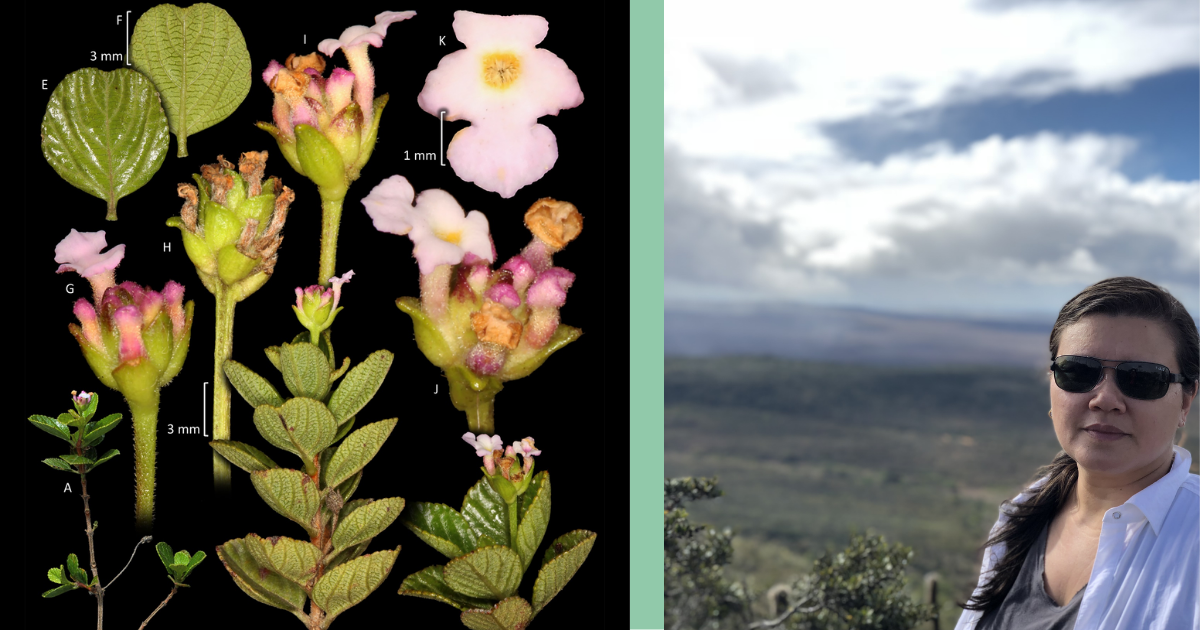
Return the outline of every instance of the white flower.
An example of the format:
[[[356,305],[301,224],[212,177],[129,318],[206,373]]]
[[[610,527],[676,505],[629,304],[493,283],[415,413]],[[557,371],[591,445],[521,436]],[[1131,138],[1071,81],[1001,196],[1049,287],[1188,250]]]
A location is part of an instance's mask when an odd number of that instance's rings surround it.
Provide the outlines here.
[[[482,433],[477,435],[468,432],[462,436],[462,439],[476,449],[476,454],[482,457],[491,456],[494,450],[503,450],[503,443],[499,435],[490,436]]]
[[[422,274],[429,274],[439,265],[460,263],[468,252],[491,263],[495,258],[486,217],[478,211],[465,212],[453,197],[444,191],[437,189],[423,191],[413,204],[413,188],[403,176],[395,175],[383,181],[362,201],[377,230],[400,235],[408,235],[414,244],[413,255],[417,260]]]
[[[125,244],[115,246],[105,253],[100,253],[107,245],[104,231],[94,232],[82,232],[72,229],[69,235],[56,245],[55,252],[55,262],[60,263],[57,273],[73,271],[85,278],[108,272],[116,268],[122,261],[125,249]]]
[[[531,437],[527,437],[520,441],[512,444],[514,451],[524,456],[540,456],[542,451],[534,449],[534,439]]]
[[[330,58],[340,47],[344,50],[348,48],[369,45],[376,47],[382,47],[388,26],[392,23],[408,19],[416,15],[416,11],[406,11],[400,12],[386,11],[376,16],[375,26],[369,27],[359,25],[351,26],[344,30],[339,39],[326,39],[318,44],[318,50]]]

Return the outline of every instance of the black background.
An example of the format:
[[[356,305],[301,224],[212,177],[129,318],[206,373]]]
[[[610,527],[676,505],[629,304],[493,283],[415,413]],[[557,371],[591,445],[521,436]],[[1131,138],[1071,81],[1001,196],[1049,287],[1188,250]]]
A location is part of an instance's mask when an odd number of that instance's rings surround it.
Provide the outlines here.
[[[71,229],[106,232],[109,245],[127,244],[117,277],[159,290],[169,279],[182,283],[196,308],[189,356],[181,373],[163,390],[159,418],[155,540],[209,556],[149,627],[299,627],[289,614],[251,600],[234,585],[214,552],[219,543],[251,533],[304,538],[303,529],[268,508],[235,466],[231,495],[213,491],[210,447],[202,436],[167,434],[167,425],[194,426],[202,420],[204,383],[213,379],[214,302],[183,250],[178,230],[163,224],[182,207],[174,188],[220,154],[234,162],[243,151],[268,149],[267,171],[296,191],[275,276],[236,309],[233,357],[285,388],[261,349],[287,341],[303,330],[291,311],[295,288],[317,282],[321,209],[315,185],[290,169],[271,137],[252,123],[271,120],[272,94],[259,76],[270,60],[315,51],[317,43],[353,24],[371,24],[381,10],[417,10],[416,17],[390,25],[383,48],[370,48],[378,94],[390,93],[374,154],[345,199],[336,271],[355,270],[332,334],[336,352],[356,364],[377,348],[397,355],[383,387],[358,417],[358,426],[395,416],[401,420],[381,452],[366,468],[356,496],[459,504],[479,475],[479,460],[461,439],[466,419],[449,401],[445,379],[415,347],[410,319],[393,305],[397,296],[418,295],[418,274],[408,238],[375,231],[360,202],[376,184],[395,173],[406,176],[418,192],[435,187],[449,191],[466,210],[480,210],[488,217],[500,264],[530,241],[521,216],[537,198],[547,196],[576,203],[585,218],[583,234],[554,260],[577,275],[561,319],[585,333],[528,378],[508,383],[496,399],[496,431],[508,442],[532,435],[544,453],[536,462],[553,477],[552,516],[543,545],[579,527],[599,533],[592,553],[570,584],[538,615],[536,627],[625,627],[628,617],[628,377],[628,8],[622,5],[581,10],[582,5],[512,3],[446,8],[416,4],[362,8],[359,3],[224,5],[246,37],[254,77],[248,97],[229,118],[188,138],[189,157],[178,158],[174,134],[163,166],[145,186],[118,202],[118,222],[105,221],[105,203],[61,180],[41,155],[38,131],[50,93],[66,74],[81,68],[117,69],[121,62],[91,62],[91,53],[125,53],[124,10],[133,24],[152,3],[63,7],[47,2],[26,5],[25,116],[21,134],[25,158],[23,342],[24,418],[34,413],[54,416],[70,408],[70,390],[100,391],[100,415],[118,412],[126,417],[100,448],[119,448],[122,454],[88,475],[99,569],[105,584],[124,566],[137,539],[133,524],[131,420],[122,396],[97,382],[68,331],[74,301],[91,290],[75,273],[55,275],[54,247]],[[404,153],[439,151],[439,122],[415,104],[426,75],[444,55],[462,48],[451,28],[455,8],[491,13],[543,15],[550,23],[549,35],[539,46],[555,53],[576,73],[585,96],[583,105],[540,120],[556,134],[560,157],[551,172],[507,200],[459,179],[447,164],[404,160]],[[53,586],[44,574],[74,552],[88,565],[78,476],[52,470],[39,461],[66,452],[66,444],[13,417],[22,427],[24,625],[51,622],[90,627],[95,600],[76,591],[48,601],[39,595]],[[397,522],[376,538],[367,552],[404,546],[390,575],[372,596],[339,616],[336,627],[381,623],[461,628],[457,610],[440,602],[396,595],[404,576],[447,560]],[[171,589],[151,545],[144,545],[105,598],[107,628],[135,628]],[[252,427],[250,406],[234,392],[231,438],[257,445],[283,466],[299,467],[294,457],[270,446]],[[517,593],[530,600],[537,562]],[[446,143],[468,121],[445,123]],[[329,66],[347,66],[339,52]]]

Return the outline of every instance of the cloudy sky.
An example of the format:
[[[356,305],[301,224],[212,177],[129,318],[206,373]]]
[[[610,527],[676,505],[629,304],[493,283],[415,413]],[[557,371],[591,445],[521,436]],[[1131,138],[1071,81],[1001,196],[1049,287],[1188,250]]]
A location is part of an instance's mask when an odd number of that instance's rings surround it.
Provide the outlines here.
[[[856,306],[892,311],[985,315],[1046,315],[1088,283],[1114,275],[1137,275],[1165,285],[1196,313],[1200,304],[1200,6],[1195,0],[1087,1],[753,2],[718,3],[666,0],[665,103],[666,303],[776,300]]]

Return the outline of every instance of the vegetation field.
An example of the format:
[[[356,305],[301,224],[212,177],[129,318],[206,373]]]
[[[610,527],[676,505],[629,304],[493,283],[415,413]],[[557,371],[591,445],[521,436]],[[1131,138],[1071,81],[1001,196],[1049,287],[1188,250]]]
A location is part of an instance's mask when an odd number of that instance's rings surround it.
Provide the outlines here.
[[[941,574],[941,600],[966,599],[977,580],[981,545],[1003,499],[1013,497],[1041,464],[1048,463],[1059,449],[1048,415],[1050,384],[1044,371],[994,367],[913,368],[801,362],[761,357],[716,357],[708,358],[668,358],[665,362],[665,476],[718,476],[726,496],[688,506],[694,521],[737,531],[731,578],[743,579],[759,594],[778,581],[796,577],[817,554],[846,545],[852,532],[875,532],[914,547],[914,584],[928,571]],[[1197,458],[1197,410],[1194,406],[1186,445]],[[958,613],[945,606],[942,627],[950,627]]]

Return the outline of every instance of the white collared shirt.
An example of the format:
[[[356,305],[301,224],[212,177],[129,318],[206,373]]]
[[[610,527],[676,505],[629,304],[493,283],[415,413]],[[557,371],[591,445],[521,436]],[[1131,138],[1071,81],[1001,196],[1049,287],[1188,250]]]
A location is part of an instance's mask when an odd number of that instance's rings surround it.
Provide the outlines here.
[[[1105,514],[1094,564],[1076,619],[1075,630],[1196,630],[1200,625],[1200,476],[1188,473],[1192,457],[1187,450],[1174,445],[1175,457],[1170,471],[1160,479],[1133,496],[1125,504],[1109,509]],[[1003,543],[985,549],[979,585],[986,583],[994,567],[1005,551]],[[973,630],[983,614],[979,611],[964,610],[954,630]],[[1003,509],[989,536],[995,534],[1008,519]],[[1019,504],[1028,498],[1028,493],[1022,493],[1012,501]],[[1037,488],[1044,479],[1030,487]]]

